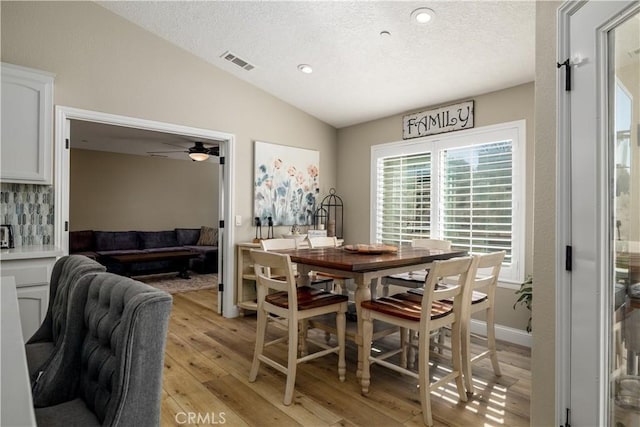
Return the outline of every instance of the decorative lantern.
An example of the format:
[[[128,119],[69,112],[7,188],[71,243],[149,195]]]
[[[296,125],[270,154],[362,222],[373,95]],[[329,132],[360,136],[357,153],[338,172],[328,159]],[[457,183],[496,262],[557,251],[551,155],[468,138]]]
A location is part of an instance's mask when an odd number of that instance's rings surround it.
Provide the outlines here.
[[[327,210],[321,206],[314,212],[314,228],[317,230],[324,230],[326,229],[327,219]]]
[[[331,188],[328,196],[327,196],[322,200],[320,209],[324,209],[326,213],[326,222],[327,236],[334,236],[338,238],[343,238],[343,203],[341,198],[336,193],[336,189]]]

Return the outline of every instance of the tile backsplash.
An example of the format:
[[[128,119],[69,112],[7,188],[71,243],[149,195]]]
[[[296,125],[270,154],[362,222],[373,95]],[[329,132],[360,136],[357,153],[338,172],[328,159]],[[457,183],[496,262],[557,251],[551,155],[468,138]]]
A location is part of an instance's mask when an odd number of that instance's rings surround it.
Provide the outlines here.
[[[0,221],[2,225],[8,224],[13,226],[14,243],[16,247],[27,245],[54,244],[54,195],[52,186],[27,184],[0,183]]]

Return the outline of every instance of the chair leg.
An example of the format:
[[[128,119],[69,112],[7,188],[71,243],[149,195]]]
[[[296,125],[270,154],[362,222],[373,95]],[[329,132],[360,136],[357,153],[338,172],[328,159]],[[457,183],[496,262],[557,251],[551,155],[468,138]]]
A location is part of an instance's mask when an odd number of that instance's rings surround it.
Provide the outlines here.
[[[416,353],[415,343],[418,336],[417,331],[409,330],[407,336],[408,344],[407,349],[408,347],[408,368],[413,369],[415,365]]]
[[[307,340],[308,328],[308,319],[304,319],[299,321],[299,335],[298,350],[302,358],[308,354]]]
[[[294,321],[289,321],[289,335],[288,352],[287,371],[287,375],[284,399],[283,401],[284,405],[288,406],[292,403],[297,369],[298,334],[298,327],[299,323]]]
[[[363,342],[362,347],[362,363],[361,380],[362,394],[367,395],[369,391],[370,379],[370,363],[369,359],[371,351],[373,332],[373,322],[370,316],[370,312],[365,309],[361,310],[363,336],[362,335]]]
[[[410,342],[407,341],[407,328],[400,328],[400,345],[401,349],[400,358],[400,367],[407,369],[407,354],[410,347]]]
[[[265,335],[266,335],[267,319],[268,314],[263,311],[258,311],[257,319],[256,336],[256,341],[253,360],[252,365],[250,370],[249,381],[253,382],[256,380],[259,368],[260,363],[259,356],[263,353],[264,349]]]
[[[490,356],[494,371],[496,376],[502,376],[501,371],[498,360],[496,347],[495,328],[495,320],[494,310],[491,306],[487,311],[487,331],[488,347],[490,352]]]
[[[339,378],[341,382],[345,381],[346,370],[345,353],[346,329],[346,320],[345,311],[340,311],[336,315],[336,324],[338,344],[339,348],[338,359],[338,368]],[[346,303],[345,305],[345,309],[346,311]]]
[[[439,354],[443,354],[445,339],[446,329],[444,328],[440,328],[438,332],[438,352]]]
[[[423,333],[424,334],[419,334],[418,366],[419,388],[420,399],[423,416],[423,420],[424,424],[430,427],[433,426],[432,414],[430,396],[430,370],[429,366],[430,350],[429,346],[430,342],[430,337]],[[410,331],[410,336],[415,331]]]
[[[382,286],[382,296],[384,297],[388,297],[389,293],[389,285],[385,283],[383,283]]]
[[[464,333],[464,337],[460,335],[464,330],[461,324],[464,321],[457,320],[452,324],[451,331],[451,337],[452,357],[453,371],[457,372],[456,380],[456,384],[460,400],[467,401],[467,396],[463,379],[462,347],[470,344],[469,333]],[[469,392],[473,394],[473,389],[470,375],[468,379],[470,385]]]

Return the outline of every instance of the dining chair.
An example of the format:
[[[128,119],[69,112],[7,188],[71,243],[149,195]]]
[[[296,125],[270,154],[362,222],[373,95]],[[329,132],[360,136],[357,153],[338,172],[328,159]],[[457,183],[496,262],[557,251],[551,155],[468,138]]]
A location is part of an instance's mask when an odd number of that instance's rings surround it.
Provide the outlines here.
[[[295,249],[299,248],[300,244],[297,239],[289,238],[276,238],[270,239],[261,240],[260,242],[262,250],[267,251],[271,251]],[[321,286],[328,290],[332,289],[333,283],[333,279],[329,277],[315,277],[311,276],[309,286]],[[294,273],[297,278],[299,277],[295,263],[292,264]],[[271,272],[272,276],[278,274],[277,272]]]
[[[473,335],[486,343],[486,349],[471,358],[470,331],[470,318],[462,323],[462,343],[463,369],[467,393],[473,393],[472,365],[482,359],[489,357],[496,376],[502,376],[496,350],[495,323],[495,297],[498,280],[502,264],[506,254],[505,250],[492,253],[473,256],[478,259],[476,275],[473,279],[469,315],[485,312],[487,333],[486,337]],[[453,300],[448,300],[449,305],[454,304]]]
[[[248,381],[255,382],[261,362],[285,374],[287,378],[283,403],[289,406],[292,402],[297,368],[297,364],[333,353],[338,353],[338,372],[340,381],[344,381],[346,372],[345,353],[345,315],[347,307],[347,297],[307,286],[297,287],[292,265],[289,255],[257,250],[252,250],[251,255],[254,265],[257,284],[257,324],[255,350]],[[324,343],[312,341],[323,350],[298,357],[300,330],[306,331],[308,319],[330,313],[334,314],[339,345],[332,347]],[[268,319],[273,316],[283,319],[288,329],[287,335],[266,343]],[[287,365],[285,366],[265,354],[265,348],[288,340]],[[269,275],[274,269],[285,273],[281,276],[275,277]]]
[[[487,254],[473,255],[478,258],[478,265],[473,282],[469,314],[480,313],[484,312],[487,332],[486,336],[470,333],[470,319],[463,323],[462,339],[463,369],[465,376],[465,385],[468,393],[473,393],[473,386],[471,365],[485,358],[490,358],[495,375],[502,376],[497,356],[495,332],[495,297],[498,280],[503,260],[506,255],[504,250]],[[472,357],[471,352],[470,340],[471,336],[485,343],[487,349]],[[438,332],[438,343],[433,345],[441,352],[443,348],[445,327]],[[442,303],[453,305],[453,298],[442,299]],[[407,292],[421,294],[423,289],[412,289]]]
[[[418,379],[420,398],[424,423],[429,426],[433,426],[430,392],[455,379],[459,398],[462,402],[467,400],[463,379],[461,344],[462,322],[469,317],[471,287],[478,259],[473,257],[460,257],[444,261],[435,261],[426,280],[423,295],[407,292],[362,302],[361,309],[363,324],[363,366],[361,384],[363,396],[368,394],[371,376],[370,367],[372,363]],[[431,332],[449,325],[452,330],[451,371],[430,384],[430,340]],[[400,327],[400,348],[391,350],[382,354],[371,352],[373,325],[375,319]],[[409,345],[407,338],[407,331],[417,331],[419,356],[418,371],[407,369],[407,352]],[[450,283],[456,284],[441,290],[436,290],[439,280],[445,276]],[[389,358],[400,353],[399,364],[393,364]],[[444,303],[440,300],[453,297],[453,305]]]
[[[332,279],[334,286],[337,286],[344,295],[348,295],[350,291],[355,291],[355,289],[348,289],[348,284],[353,284],[353,279],[329,273],[313,271],[309,274],[313,277],[323,279]],[[331,237],[323,236],[318,237],[308,237],[309,247],[312,249],[325,248],[338,247],[341,245],[335,236]]]
[[[393,285],[408,288],[420,288],[424,285],[428,272],[428,268],[422,270],[386,276],[381,279],[382,291],[382,296],[388,296],[389,292],[389,285]],[[416,247],[437,250],[447,251],[451,250],[451,242],[447,240],[435,239],[414,239],[411,243],[411,247]]]

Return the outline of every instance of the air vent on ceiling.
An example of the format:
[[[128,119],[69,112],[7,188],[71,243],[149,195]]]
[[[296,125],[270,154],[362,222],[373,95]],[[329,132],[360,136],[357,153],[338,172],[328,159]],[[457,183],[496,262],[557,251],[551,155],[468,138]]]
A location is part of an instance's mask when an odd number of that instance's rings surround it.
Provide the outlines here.
[[[238,66],[248,71],[249,71],[255,68],[255,66],[240,58],[234,54],[228,51],[227,51],[221,55],[221,58],[233,63]]]

